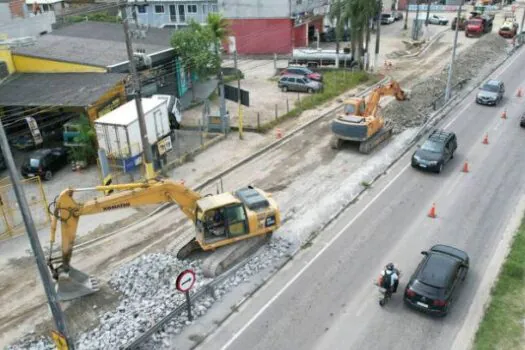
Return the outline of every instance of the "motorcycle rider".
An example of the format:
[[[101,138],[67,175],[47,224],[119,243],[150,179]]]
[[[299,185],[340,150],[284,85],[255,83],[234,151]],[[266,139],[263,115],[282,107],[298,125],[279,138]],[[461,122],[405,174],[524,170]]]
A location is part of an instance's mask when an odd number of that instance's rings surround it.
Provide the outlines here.
[[[379,286],[383,287],[392,294],[397,292],[399,281],[399,271],[395,267],[393,263],[390,263],[386,265],[379,278]]]

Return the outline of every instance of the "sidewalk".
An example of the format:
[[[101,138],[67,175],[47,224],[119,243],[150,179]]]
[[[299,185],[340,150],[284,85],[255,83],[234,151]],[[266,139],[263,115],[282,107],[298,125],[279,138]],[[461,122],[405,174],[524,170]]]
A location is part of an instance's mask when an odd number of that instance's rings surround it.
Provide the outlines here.
[[[199,82],[194,82],[195,96],[196,101],[192,101],[194,94],[190,88],[180,99],[182,111],[189,109],[191,106],[202,102],[212,94],[217,87],[218,82],[217,78],[211,78],[205,81]]]

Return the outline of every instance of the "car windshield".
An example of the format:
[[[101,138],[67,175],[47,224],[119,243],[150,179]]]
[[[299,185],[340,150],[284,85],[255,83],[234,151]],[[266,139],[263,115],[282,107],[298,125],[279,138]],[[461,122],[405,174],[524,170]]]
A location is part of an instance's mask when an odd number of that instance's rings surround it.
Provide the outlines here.
[[[440,153],[441,152],[443,147],[442,144],[438,143],[437,142],[428,140],[423,144],[421,148],[422,150],[436,153]]]
[[[30,158],[29,161],[29,166],[35,168],[39,166],[40,164],[40,160],[36,158]]]
[[[499,89],[497,85],[490,84],[486,84],[480,89],[482,90],[492,92],[498,92]]]
[[[305,82],[303,83],[307,84],[311,82],[312,81],[308,78],[305,77],[301,79]]]
[[[384,14],[380,15],[383,16],[381,17],[387,19],[391,17],[391,15],[389,14]]]

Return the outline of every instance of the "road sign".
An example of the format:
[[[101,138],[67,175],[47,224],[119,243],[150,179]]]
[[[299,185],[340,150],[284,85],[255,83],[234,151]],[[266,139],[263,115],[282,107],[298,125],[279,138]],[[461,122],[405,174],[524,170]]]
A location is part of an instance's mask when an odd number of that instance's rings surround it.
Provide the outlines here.
[[[180,273],[176,281],[176,287],[178,290],[182,292],[186,292],[190,290],[193,286],[196,280],[195,273],[191,270],[188,269]]]

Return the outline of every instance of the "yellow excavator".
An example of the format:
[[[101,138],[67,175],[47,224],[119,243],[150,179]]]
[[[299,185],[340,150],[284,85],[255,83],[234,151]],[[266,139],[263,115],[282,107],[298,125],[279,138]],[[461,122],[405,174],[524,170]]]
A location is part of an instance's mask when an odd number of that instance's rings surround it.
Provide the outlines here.
[[[197,251],[214,251],[205,260],[203,264],[204,273],[208,277],[213,277],[261,247],[270,236],[281,224],[280,212],[277,204],[270,194],[260,189],[250,186],[231,192],[203,196],[187,187],[183,183],[165,179],[157,178],[140,183],[121,184],[106,186],[98,186],[90,188],[66,189],[57,197],[50,209],[51,215],[51,233],[48,265],[55,280],[59,300],[70,300],[99,291],[98,282],[90,276],[70,266],[80,216],[89,215],[125,208],[172,202],[177,204],[185,215],[194,223],[195,233],[190,236],[176,237],[180,244],[175,249],[178,259],[185,259]],[[75,192],[94,191],[105,193],[112,190],[112,194],[81,203],[76,202],[73,197]],[[61,225],[61,257],[53,258],[52,255],[58,221]]]
[[[364,98],[351,98],[344,101],[344,106],[343,113],[335,118],[332,122],[331,128],[333,136],[329,143],[333,149],[340,149],[344,141],[359,142],[359,152],[368,154],[381,143],[392,136],[392,126],[386,124],[384,118],[379,115],[380,101],[383,96],[393,96],[399,101],[403,101],[408,99],[408,94],[402,90],[399,84],[395,81],[391,81],[390,83],[380,86],[373,90],[366,102]]]

